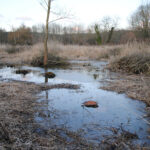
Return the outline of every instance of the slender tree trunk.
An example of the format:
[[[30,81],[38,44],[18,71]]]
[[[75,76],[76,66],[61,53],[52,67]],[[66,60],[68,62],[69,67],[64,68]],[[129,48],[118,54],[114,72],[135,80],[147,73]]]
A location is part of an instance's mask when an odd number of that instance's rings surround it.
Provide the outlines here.
[[[113,26],[109,32],[108,39],[107,38],[107,43],[111,43],[109,42],[111,41],[114,30],[114,28]]]
[[[48,30],[49,22],[50,12],[51,4],[51,0],[48,0],[48,4],[47,2],[48,6],[47,12],[46,25],[45,34],[44,47],[44,66],[47,67],[48,61],[48,48],[47,44],[48,40]]]

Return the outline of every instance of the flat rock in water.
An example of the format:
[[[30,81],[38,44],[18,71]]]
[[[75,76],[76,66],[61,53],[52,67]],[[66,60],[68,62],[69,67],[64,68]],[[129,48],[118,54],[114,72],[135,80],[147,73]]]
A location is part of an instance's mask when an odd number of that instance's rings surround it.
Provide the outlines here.
[[[83,103],[83,106],[90,107],[97,108],[98,106],[97,102],[93,101],[87,101]]]
[[[46,74],[45,72],[45,77],[50,78],[54,78],[56,75],[55,74],[51,72],[47,72]]]

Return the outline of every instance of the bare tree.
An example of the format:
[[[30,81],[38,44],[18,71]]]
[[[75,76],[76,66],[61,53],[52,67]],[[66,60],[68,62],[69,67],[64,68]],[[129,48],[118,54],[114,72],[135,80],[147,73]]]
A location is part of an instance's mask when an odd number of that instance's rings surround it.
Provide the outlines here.
[[[107,42],[105,43],[109,43],[111,41],[114,31],[117,27],[118,26],[118,22],[119,18],[117,17],[113,17],[113,18],[108,16],[104,16],[102,19],[100,24],[103,31],[103,40]]]
[[[105,16],[101,19],[100,24],[100,25],[103,30],[103,31],[107,31],[107,32],[111,30],[113,28],[111,27],[116,28],[117,27],[119,18],[118,17],[112,18],[108,16]]]
[[[114,30],[114,28],[113,26],[109,32],[107,42],[108,43],[111,41]]]
[[[41,0],[39,1],[41,6],[46,10],[47,14],[46,21],[45,30],[44,45],[44,62],[43,63],[45,67],[47,67],[48,61],[48,48],[47,44],[48,40],[49,24],[50,15],[51,5],[52,0]]]
[[[44,66],[46,67],[48,64],[48,48],[47,44],[48,40],[49,28],[49,23],[51,23],[64,19],[70,19],[69,15],[70,13],[65,12],[67,11],[62,12],[62,10],[59,12],[51,11],[51,5],[52,1],[55,1],[53,0],[40,0],[40,5],[45,9],[47,13],[46,22],[45,31],[44,46]],[[56,17],[57,15],[56,19],[49,21],[50,19],[50,14],[53,13]]]
[[[49,29],[48,31],[49,27],[48,29],[49,25],[49,21],[50,15],[51,4],[52,0],[42,0],[41,5],[45,8],[47,12],[46,23],[45,33],[44,46],[44,66],[46,67],[48,63],[48,48],[47,44],[48,40],[48,33]]]
[[[117,28],[119,19],[118,17],[113,17],[113,18],[108,16],[104,16],[100,21],[100,22],[95,24],[94,27],[95,32],[97,36],[97,42],[99,45],[103,43],[109,43],[111,41],[115,28]]]
[[[130,20],[129,20],[131,27],[135,30],[141,30],[143,32],[144,38],[148,38],[149,37],[150,23],[150,3],[145,3],[147,4],[143,4],[140,6],[139,7],[131,16]]]

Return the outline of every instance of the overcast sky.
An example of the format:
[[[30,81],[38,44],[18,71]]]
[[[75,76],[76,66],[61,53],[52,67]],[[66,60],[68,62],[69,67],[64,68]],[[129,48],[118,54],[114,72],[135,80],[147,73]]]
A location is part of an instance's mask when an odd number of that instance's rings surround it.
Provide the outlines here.
[[[68,24],[84,24],[84,26],[90,25],[91,23],[98,22],[99,20],[105,16],[116,17],[120,18],[119,23],[120,28],[126,28],[128,25],[128,19],[132,12],[134,12],[138,7],[141,3],[141,0],[56,0],[52,3],[52,7],[53,11],[57,11],[60,10],[70,12],[75,16],[74,19],[70,20],[64,20],[60,22],[61,21],[57,22],[65,25]],[[31,25],[45,23],[46,13],[46,12],[39,3],[40,0],[0,0],[0,28],[4,28],[8,30],[9,30],[13,27],[17,27],[21,24],[24,24],[28,26],[33,26]],[[53,15],[52,20],[54,17]]]

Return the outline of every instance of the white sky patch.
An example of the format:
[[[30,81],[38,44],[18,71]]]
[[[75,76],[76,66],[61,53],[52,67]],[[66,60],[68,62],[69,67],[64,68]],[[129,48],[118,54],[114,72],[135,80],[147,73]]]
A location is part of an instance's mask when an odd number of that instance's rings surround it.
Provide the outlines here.
[[[20,16],[22,17],[16,17],[16,20],[25,21],[33,21],[33,19],[29,17],[25,16]]]
[[[0,19],[3,19],[4,17],[1,13],[0,15]]]
[[[75,19],[69,19],[58,21],[61,25],[83,24],[83,26],[87,26],[93,23],[93,22],[97,22],[105,16],[115,17],[119,17],[120,19],[120,28],[126,28],[128,25],[128,19],[132,12],[134,12],[138,7],[141,3],[141,0],[123,0],[125,1],[117,0],[55,0],[52,4],[52,10],[56,10],[63,11],[67,10],[68,13],[70,10],[72,15],[73,13]],[[31,27],[32,25],[39,24],[45,24],[46,16],[46,12],[39,3],[39,0],[0,0],[1,2],[0,9],[0,13],[4,15],[4,19],[1,20],[0,28],[2,25],[4,29],[10,30],[12,26],[17,27],[22,24],[24,24]],[[57,17],[51,14],[50,16],[50,20],[52,20],[56,18]],[[32,17],[32,20],[28,19]],[[16,22],[16,18],[18,18],[17,20]],[[20,17],[17,16],[22,16]]]

